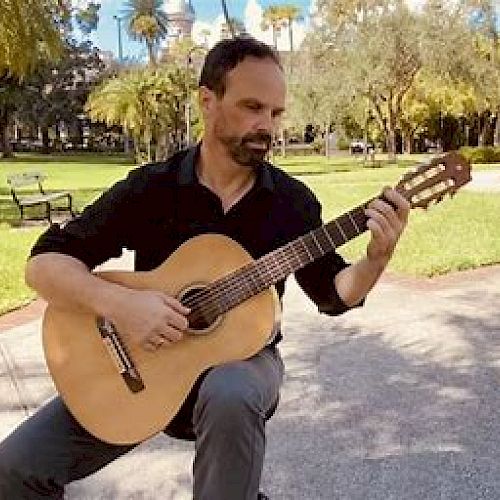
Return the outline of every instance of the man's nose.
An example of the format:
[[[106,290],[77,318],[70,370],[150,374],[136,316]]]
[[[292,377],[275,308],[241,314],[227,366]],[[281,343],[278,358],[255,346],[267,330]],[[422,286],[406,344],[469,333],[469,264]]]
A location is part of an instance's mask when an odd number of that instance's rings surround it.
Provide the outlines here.
[[[275,121],[272,115],[271,109],[267,111],[264,111],[260,114],[258,124],[258,130],[263,132],[270,133],[273,131],[275,125]]]

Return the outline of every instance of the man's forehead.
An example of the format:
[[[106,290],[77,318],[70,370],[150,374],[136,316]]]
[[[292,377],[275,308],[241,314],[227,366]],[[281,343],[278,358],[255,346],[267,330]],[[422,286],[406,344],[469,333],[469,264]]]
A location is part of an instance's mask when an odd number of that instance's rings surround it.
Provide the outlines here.
[[[283,72],[279,66],[270,58],[261,59],[252,57],[247,57],[227,74],[226,85],[226,93],[251,93],[254,97],[263,99],[266,93],[270,93],[275,97],[285,93],[286,89],[285,78]]]

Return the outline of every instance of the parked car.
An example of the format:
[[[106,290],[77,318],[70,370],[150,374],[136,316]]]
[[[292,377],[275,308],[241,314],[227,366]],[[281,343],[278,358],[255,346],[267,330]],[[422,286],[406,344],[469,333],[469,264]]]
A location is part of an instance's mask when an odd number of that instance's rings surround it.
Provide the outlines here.
[[[360,153],[364,153],[365,149],[365,142],[360,140],[355,140],[357,141],[352,141],[349,146],[349,149],[351,154]],[[367,152],[370,153],[374,150],[374,145],[371,143],[367,143]]]

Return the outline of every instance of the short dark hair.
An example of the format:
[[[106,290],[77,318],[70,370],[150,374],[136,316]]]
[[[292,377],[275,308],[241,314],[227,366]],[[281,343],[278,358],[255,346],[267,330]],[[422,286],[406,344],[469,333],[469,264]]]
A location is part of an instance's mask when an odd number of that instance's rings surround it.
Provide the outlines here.
[[[246,36],[220,41],[208,52],[202,70],[199,82],[199,86],[205,86],[214,92],[219,98],[224,95],[226,88],[226,75],[247,57],[255,57],[261,59],[271,58],[282,70],[280,58],[276,50],[268,45],[253,38]]]

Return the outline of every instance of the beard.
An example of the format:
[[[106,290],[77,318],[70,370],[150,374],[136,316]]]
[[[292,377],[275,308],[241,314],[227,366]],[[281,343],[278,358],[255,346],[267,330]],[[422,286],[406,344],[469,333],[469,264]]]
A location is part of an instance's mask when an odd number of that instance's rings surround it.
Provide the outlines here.
[[[248,133],[241,137],[224,135],[223,133],[217,134],[220,141],[225,145],[232,160],[236,163],[243,166],[258,167],[265,158],[271,147],[272,140],[271,136],[268,132],[260,131],[262,132]]]

